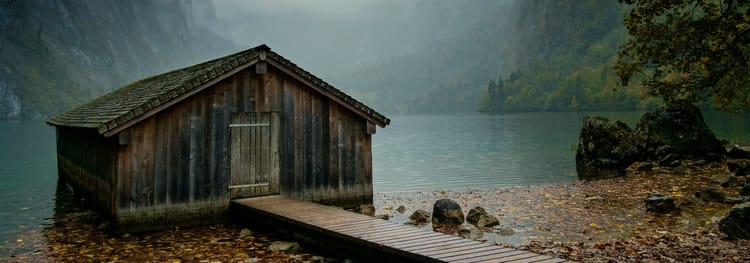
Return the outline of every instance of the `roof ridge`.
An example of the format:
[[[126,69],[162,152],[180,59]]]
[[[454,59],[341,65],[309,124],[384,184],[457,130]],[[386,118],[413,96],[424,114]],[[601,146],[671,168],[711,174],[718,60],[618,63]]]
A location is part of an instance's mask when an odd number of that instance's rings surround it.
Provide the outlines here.
[[[109,136],[145,118],[151,116],[154,112],[170,106],[199,91],[216,80],[220,80],[228,74],[245,68],[255,62],[266,60],[284,67],[287,72],[296,75],[314,89],[333,99],[338,101],[364,117],[382,126],[388,125],[391,121],[384,116],[309,72],[277,53],[272,51],[267,45],[263,44],[252,48],[190,66],[177,69],[135,81],[80,106],[52,118],[46,122],[51,125],[90,128],[96,128],[99,133]]]

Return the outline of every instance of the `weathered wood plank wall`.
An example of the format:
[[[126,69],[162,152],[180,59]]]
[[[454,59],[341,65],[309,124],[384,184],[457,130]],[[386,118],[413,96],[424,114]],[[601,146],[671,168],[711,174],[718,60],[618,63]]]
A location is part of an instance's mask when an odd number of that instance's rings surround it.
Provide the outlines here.
[[[229,125],[233,112],[280,112],[281,130],[277,131],[279,154],[277,165],[271,168],[279,170],[280,193],[296,198],[345,206],[372,202],[371,145],[367,121],[344,107],[333,102],[305,86],[302,82],[269,65],[262,67],[250,67],[140,122],[109,139],[105,139],[92,130],[58,127],[58,145],[61,174],[69,174],[72,180],[94,194],[105,210],[115,215],[119,231],[145,231],[162,228],[166,225],[200,224],[221,220],[229,202],[228,190],[231,168],[231,151]],[[254,149],[240,149],[252,153]]]
[[[114,215],[117,206],[114,202],[115,185],[114,170],[116,166],[115,159],[115,153],[117,145],[117,140],[104,138],[94,129],[86,129],[62,127],[56,127],[57,144],[58,174],[76,189],[92,199],[97,209],[108,215]]]

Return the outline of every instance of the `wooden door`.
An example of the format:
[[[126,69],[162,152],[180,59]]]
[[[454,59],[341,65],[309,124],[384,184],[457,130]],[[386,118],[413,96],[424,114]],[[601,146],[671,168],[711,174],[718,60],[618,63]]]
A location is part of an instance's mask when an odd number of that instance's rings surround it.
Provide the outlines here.
[[[279,194],[279,130],[280,120],[278,112],[244,112],[242,113],[234,113],[229,126],[231,139],[231,173],[229,187],[230,198],[242,198],[275,194]]]

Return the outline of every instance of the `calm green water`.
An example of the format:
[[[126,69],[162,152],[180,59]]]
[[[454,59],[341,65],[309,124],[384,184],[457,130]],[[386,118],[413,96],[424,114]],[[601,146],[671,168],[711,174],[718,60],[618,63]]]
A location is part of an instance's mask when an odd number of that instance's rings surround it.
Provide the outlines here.
[[[571,146],[576,143],[577,135],[584,113],[528,113],[489,115],[475,113],[471,114],[405,116],[392,116],[392,124],[384,129],[379,129],[373,139],[373,149],[374,187],[376,192],[412,191],[484,186],[525,185],[575,181],[574,153]],[[0,223],[0,255],[7,254],[2,250],[14,247],[20,233],[42,228],[54,215],[57,180],[55,154],[55,130],[40,121],[0,122]],[[741,144],[750,145],[750,115],[739,116],[707,111],[706,118],[719,137],[728,139]],[[623,120],[632,126],[642,113],[632,112],[612,112],[596,114]]]
[[[610,112],[568,113],[516,113],[496,115],[473,113],[466,114],[436,115],[392,116],[392,124],[384,129],[379,129],[373,138],[373,152],[374,188],[375,192],[411,191],[488,186],[535,185],[546,183],[569,182],[577,180],[575,166],[573,145],[576,144],[583,117],[587,115],[598,115],[623,121],[633,128],[643,112]],[[704,112],[707,123],[719,138],[728,139],[736,144],[750,145],[750,114],[737,115],[714,111]]]

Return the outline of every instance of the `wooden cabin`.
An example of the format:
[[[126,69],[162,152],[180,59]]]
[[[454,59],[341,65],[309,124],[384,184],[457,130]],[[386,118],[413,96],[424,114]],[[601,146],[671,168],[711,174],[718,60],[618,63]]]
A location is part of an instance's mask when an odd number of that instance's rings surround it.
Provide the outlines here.
[[[218,222],[224,219],[230,199],[279,194],[302,200],[348,207],[372,202],[371,135],[375,133],[377,126],[384,127],[390,123],[389,119],[292,63],[266,46],[262,45],[235,54],[137,81],[49,120],[48,124],[56,126],[58,175],[92,200],[101,212],[111,217],[118,232],[150,231],[175,226],[195,225]]]

